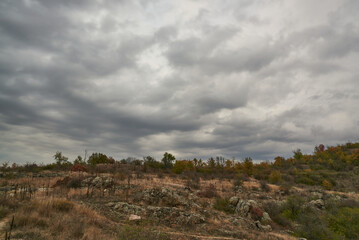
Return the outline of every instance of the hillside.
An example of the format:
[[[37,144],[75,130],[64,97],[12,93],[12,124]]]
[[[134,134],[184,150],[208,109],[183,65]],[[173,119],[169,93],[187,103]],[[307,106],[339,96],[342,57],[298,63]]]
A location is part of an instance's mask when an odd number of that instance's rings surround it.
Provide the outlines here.
[[[119,161],[100,153],[92,154],[87,162],[81,160],[71,164],[62,154],[55,153],[56,163],[45,165],[28,164],[21,166],[14,164],[3,164],[1,169],[0,190],[0,223],[2,238],[6,235],[11,239],[300,239],[359,239],[359,143],[349,143],[342,145],[325,147],[321,145],[314,148],[313,154],[304,154],[299,150],[294,151],[291,158],[276,157],[272,163],[268,162],[254,164],[249,157],[239,162],[218,157],[207,160],[177,160],[169,153],[165,153],[161,162],[147,156],[143,160]]]

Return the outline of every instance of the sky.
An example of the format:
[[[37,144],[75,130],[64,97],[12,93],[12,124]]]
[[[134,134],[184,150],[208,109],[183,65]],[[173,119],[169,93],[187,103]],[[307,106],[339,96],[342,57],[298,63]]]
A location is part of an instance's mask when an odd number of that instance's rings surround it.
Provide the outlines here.
[[[71,160],[84,153],[101,152],[118,160],[129,157],[153,156],[159,160],[164,152],[170,152],[180,159],[207,158],[213,156],[241,159],[251,157],[255,160],[271,160],[278,155],[288,157],[298,148],[305,153],[311,153],[317,144],[331,145],[359,141],[359,0],[328,0],[324,1],[300,0],[185,0],[178,1],[160,0],[1,0],[0,5],[0,162],[33,163],[52,163],[55,151],[60,151]]]

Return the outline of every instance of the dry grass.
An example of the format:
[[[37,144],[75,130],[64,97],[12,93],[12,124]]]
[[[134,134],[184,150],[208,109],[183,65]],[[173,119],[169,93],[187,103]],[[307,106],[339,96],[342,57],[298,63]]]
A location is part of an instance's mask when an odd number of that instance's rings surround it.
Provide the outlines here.
[[[115,239],[116,234],[114,225],[109,220],[90,209],[86,207],[64,199],[53,198],[51,199],[35,199],[26,204],[22,207],[16,210],[14,214],[15,218],[13,234],[13,239],[19,238],[30,239],[89,239]]]

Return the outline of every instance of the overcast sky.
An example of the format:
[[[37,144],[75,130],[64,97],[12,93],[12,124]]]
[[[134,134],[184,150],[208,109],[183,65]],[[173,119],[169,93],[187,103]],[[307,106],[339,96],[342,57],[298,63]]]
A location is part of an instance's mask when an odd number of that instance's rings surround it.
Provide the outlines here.
[[[359,140],[359,0],[328,0],[324,1],[300,0],[185,0],[178,1],[159,0],[1,0],[0,5],[0,162],[54,162],[52,156],[59,150],[72,161],[86,149],[90,152],[101,152],[118,159],[151,155],[159,159],[166,150],[181,159],[197,157],[222,156],[240,159],[249,156],[256,160],[271,160],[276,156],[292,156],[292,150],[299,148],[310,154],[319,143],[327,145]]]

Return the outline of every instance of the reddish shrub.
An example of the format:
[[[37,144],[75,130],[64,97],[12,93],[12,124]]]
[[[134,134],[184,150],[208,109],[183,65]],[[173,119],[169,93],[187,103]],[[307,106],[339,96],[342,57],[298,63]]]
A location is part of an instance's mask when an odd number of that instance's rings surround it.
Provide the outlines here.
[[[263,211],[258,207],[254,207],[250,206],[250,214],[252,219],[256,221],[259,220],[261,220],[263,216]]]
[[[87,170],[88,169],[84,166],[80,164],[76,164],[72,166],[70,170],[70,171],[79,172],[86,172]]]

